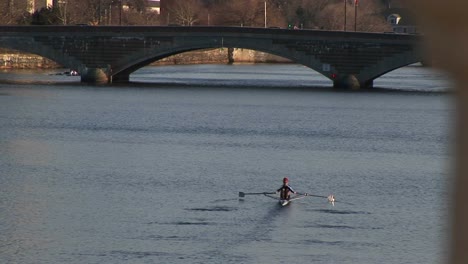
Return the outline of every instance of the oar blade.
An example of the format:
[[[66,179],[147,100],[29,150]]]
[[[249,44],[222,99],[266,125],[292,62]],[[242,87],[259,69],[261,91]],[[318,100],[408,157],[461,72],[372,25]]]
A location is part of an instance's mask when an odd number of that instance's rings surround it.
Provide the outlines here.
[[[245,197],[245,193],[243,192],[239,192],[239,197]]]

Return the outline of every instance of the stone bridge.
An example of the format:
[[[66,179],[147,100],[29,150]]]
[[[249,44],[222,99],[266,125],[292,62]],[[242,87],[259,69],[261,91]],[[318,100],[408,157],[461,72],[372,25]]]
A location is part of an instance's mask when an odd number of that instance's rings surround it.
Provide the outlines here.
[[[309,30],[295,30],[264,28],[226,27],[185,27],[133,26],[2,26],[0,30],[0,47],[36,54],[52,60],[70,69],[75,69],[80,73],[82,82],[107,82],[128,81],[131,73],[157,60],[176,54],[194,50],[214,48],[241,48],[255,50],[277,55],[306,66],[322,74],[333,81],[334,87],[355,89],[372,87],[374,79],[392,70],[414,63],[422,61],[422,37],[413,35]]]

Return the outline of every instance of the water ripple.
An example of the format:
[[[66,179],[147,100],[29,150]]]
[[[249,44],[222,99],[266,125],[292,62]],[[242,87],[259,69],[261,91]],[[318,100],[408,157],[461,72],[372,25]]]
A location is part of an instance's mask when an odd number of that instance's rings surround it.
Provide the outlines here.
[[[198,208],[189,208],[184,210],[190,211],[194,211],[209,212],[226,212],[235,211],[239,209],[233,207],[215,206],[216,207]]]
[[[360,211],[343,210],[325,209],[315,209],[312,211],[317,212],[329,214],[334,214],[351,215],[368,215],[372,214],[370,212]]]

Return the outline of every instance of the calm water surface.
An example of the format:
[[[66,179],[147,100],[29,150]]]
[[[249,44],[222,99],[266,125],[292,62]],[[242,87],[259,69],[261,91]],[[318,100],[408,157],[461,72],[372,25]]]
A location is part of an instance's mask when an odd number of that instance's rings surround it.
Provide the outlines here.
[[[0,258],[2,263],[280,263],[382,263],[442,263],[446,250],[450,185],[452,98],[447,91],[450,84],[442,74],[418,67],[409,67],[387,74],[374,82],[379,89],[366,92],[346,92],[332,91],[330,82],[307,68],[294,65],[200,65],[143,68],[131,76],[132,84],[107,87],[78,84],[79,78],[53,75],[48,72],[2,72],[0,89]],[[338,201],[334,207],[323,198],[307,197],[281,209],[270,197],[254,195],[239,199],[238,192],[271,192],[278,188],[286,175],[296,190],[321,195],[335,194]]]

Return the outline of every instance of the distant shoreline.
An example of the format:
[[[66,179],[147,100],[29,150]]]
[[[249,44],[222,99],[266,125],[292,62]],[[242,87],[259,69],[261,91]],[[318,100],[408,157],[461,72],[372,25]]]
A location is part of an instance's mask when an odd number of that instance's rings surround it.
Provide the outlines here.
[[[169,65],[202,64],[216,64],[220,63],[224,64],[233,63],[290,63],[290,60],[274,55],[253,50],[243,49],[218,48],[216,49],[202,50],[183,53],[171,56],[152,63],[149,65]],[[46,69],[65,68],[65,67],[55,62],[43,57],[33,54],[23,53],[13,50],[0,49],[0,69]]]

